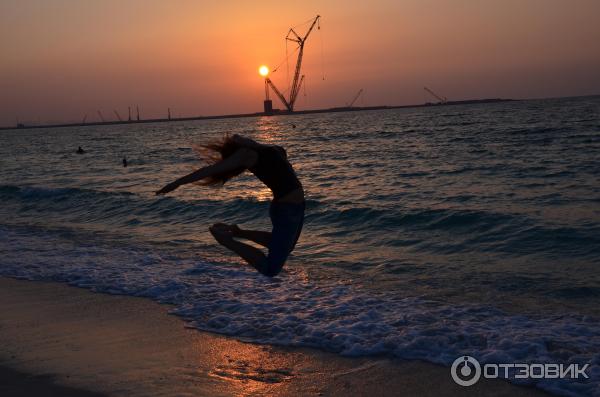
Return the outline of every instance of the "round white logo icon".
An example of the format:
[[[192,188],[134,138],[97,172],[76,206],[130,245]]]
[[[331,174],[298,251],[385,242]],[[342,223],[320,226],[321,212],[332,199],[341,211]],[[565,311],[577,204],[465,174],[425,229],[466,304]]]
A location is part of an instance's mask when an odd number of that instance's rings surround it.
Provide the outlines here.
[[[474,358],[470,356],[461,356],[454,361],[451,368],[451,375],[453,379],[458,385],[465,386],[470,386],[475,384],[480,379],[481,375],[481,367],[478,361]]]

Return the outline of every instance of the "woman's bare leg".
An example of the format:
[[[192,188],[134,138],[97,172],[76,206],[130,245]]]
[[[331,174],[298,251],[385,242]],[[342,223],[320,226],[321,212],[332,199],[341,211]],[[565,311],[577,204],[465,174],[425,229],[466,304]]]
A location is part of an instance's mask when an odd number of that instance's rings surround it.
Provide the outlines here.
[[[249,230],[241,229],[237,224],[228,225],[221,223],[213,225],[219,228],[227,228],[231,231],[232,237],[237,238],[241,238],[249,240],[268,248],[271,238],[271,232],[260,231],[256,230]]]
[[[223,227],[223,224],[215,224],[209,228],[209,230],[216,240],[221,244],[237,254],[248,263],[254,267],[255,267],[266,258],[263,252],[252,246],[237,241],[233,239],[233,234],[230,229]]]

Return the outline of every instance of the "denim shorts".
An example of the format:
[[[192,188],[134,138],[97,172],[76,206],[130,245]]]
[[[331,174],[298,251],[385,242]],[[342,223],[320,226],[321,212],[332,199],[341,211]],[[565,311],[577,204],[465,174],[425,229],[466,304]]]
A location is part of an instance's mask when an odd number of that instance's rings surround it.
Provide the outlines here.
[[[273,227],[268,249],[268,254],[265,259],[256,265],[256,269],[261,273],[267,276],[272,277],[278,274],[281,270],[286,260],[294,248],[300,236],[304,221],[305,203],[294,203],[273,201],[270,206],[269,213]]]

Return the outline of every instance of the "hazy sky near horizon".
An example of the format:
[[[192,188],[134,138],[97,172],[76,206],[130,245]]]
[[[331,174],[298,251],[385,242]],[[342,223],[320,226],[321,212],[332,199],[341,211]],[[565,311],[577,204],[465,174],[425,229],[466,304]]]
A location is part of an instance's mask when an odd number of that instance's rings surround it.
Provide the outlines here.
[[[271,1],[111,0],[0,0],[0,125],[15,125],[17,118],[25,123],[66,121],[98,120],[97,109],[108,119],[115,119],[114,108],[125,118],[128,106],[139,105],[142,117],[164,117],[169,106],[174,116],[189,116],[262,111],[264,84],[257,70],[262,63],[274,67],[286,57],[285,36],[289,28],[321,14],[321,30],[315,30],[307,41],[303,69],[306,79],[306,96],[299,96],[297,108],[344,106],[361,87],[365,90],[359,105],[387,105],[420,103],[432,100],[422,91],[425,85],[452,100],[491,97],[522,98],[600,94],[600,0],[432,0],[314,1],[292,2]],[[271,78],[282,90],[287,88],[285,63]],[[292,56],[289,69],[291,74],[296,58]]]

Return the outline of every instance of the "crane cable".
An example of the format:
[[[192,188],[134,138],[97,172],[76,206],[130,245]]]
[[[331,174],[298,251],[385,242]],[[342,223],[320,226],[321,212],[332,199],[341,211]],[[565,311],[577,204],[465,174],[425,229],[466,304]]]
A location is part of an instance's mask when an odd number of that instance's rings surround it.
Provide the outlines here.
[[[304,97],[307,97],[306,90],[306,76],[304,76],[303,83],[303,93]]]
[[[300,23],[294,26],[293,25],[291,29],[295,29],[296,28],[307,24],[313,21],[314,19],[315,18],[311,18],[306,21]]]
[[[303,87],[304,105],[307,106],[308,104],[308,99],[306,91],[306,76],[303,80]]]
[[[320,17],[319,20],[317,22],[317,27],[319,31],[320,40],[321,44],[321,62],[322,74],[322,78],[323,82],[325,80],[324,63],[324,53],[323,34],[320,25]]]
[[[290,88],[289,67],[288,45],[288,41],[289,40],[285,39],[286,53],[286,75],[287,89],[289,92]]]
[[[271,73],[275,73],[283,64],[283,63],[287,62],[290,56],[294,55],[295,52],[298,51],[299,47],[290,54],[288,55],[286,55],[285,59],[281,61],[279,65],[272,70]],[[287,52],[287,47],[286,49],[286,54]]]

